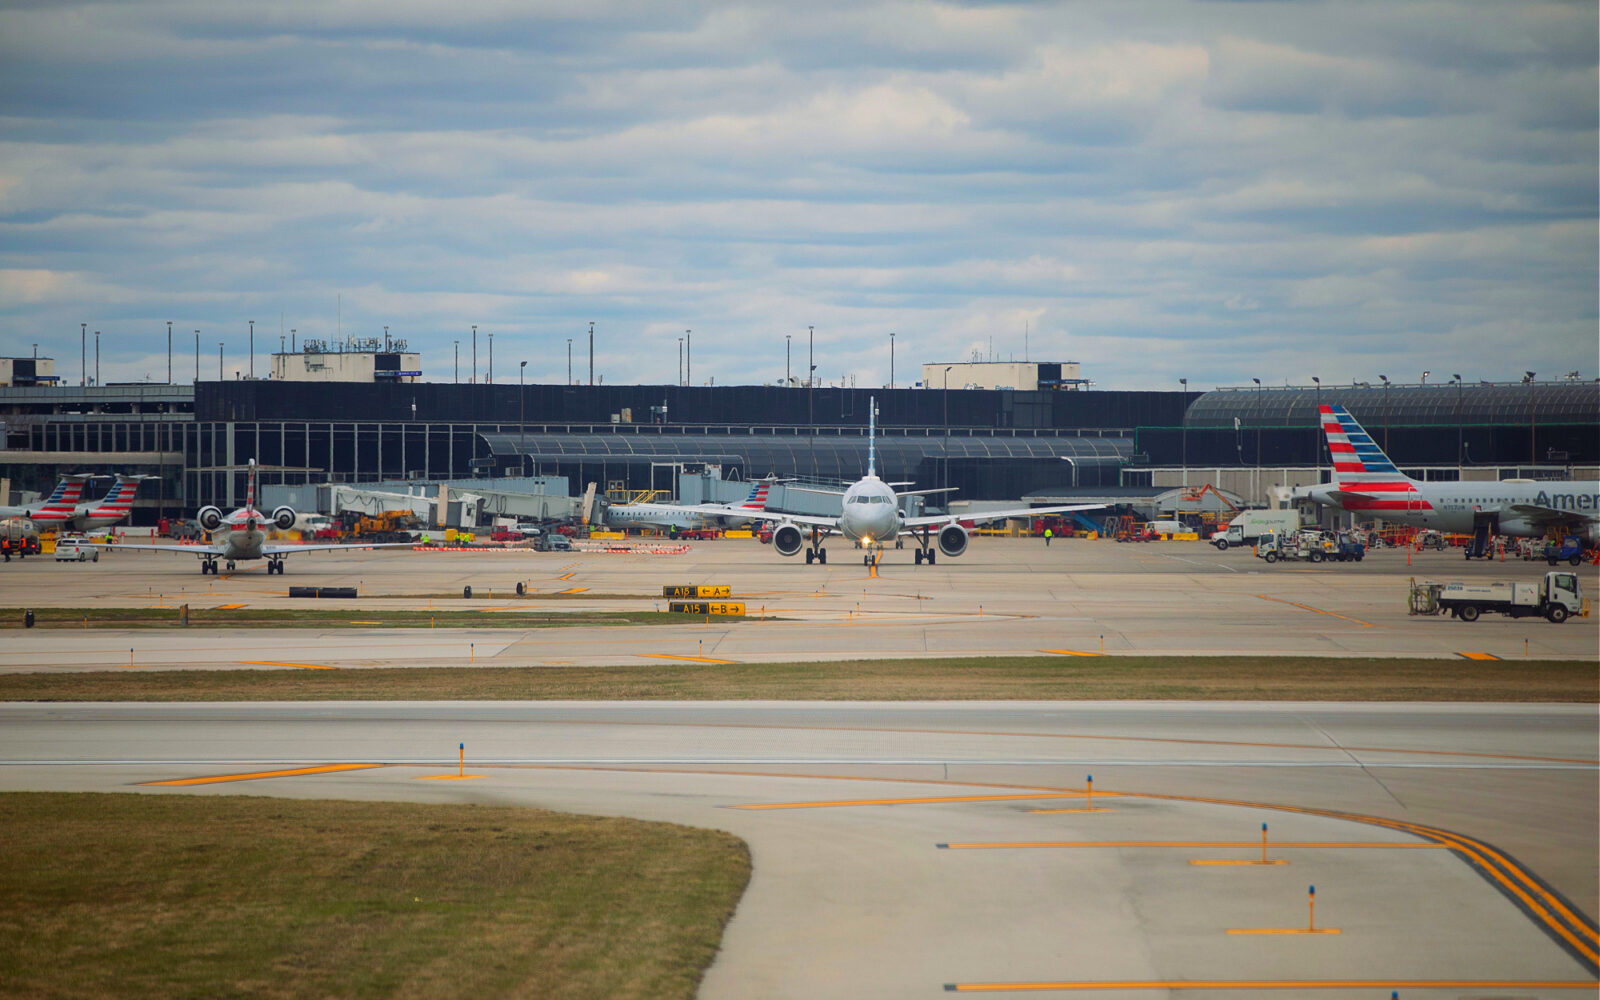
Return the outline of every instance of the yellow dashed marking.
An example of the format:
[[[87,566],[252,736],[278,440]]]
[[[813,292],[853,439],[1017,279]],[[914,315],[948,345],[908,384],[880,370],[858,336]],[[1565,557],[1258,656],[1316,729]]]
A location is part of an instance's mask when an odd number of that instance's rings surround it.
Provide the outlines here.
[[[1478,652],[1458,652],[1459,656],[1470,660],[1487,661],[1496,661],[1501,658],[1493,654]]]
[[[710,658],[699,656],[675,655],[667,654],[633,654],[640,657],[687,661],[723,664],[732,664],[738,661]]]

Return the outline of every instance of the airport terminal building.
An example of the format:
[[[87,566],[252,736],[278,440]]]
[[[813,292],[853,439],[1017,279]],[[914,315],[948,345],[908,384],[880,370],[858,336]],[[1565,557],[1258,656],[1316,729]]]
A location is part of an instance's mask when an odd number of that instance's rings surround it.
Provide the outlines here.
[[[1270,501],[1269,488],[1325,481],[1331,471],[1316,416],[1319,403],[1342,403],[1407,472],[1425,479],[1592,478],[1600,468],[1600,383],[1576,381],[1476,384],[1218,388],[1207,392],[1036,389],[616,386],[467,384],[380,380],[330,385],[277,379],[103,386],[16,386],[0,388],[0,472],[15,490],[47,491],[63,472],[146,473],[160,478],[141,493],[136,521],[190,512],[200,504],[235,505],[244,498],[244,465],[254,458],[266,482],[292,485],[562,475],[577,487],[675,490],[680,472],[738,481],[774,475],[821,481],[853,480],[865,472],[868,398],[879,402],[879,475],[924,487],[955,487],[961,500],[1001,500],[1068,490],[1217,485],[1258,504]]]

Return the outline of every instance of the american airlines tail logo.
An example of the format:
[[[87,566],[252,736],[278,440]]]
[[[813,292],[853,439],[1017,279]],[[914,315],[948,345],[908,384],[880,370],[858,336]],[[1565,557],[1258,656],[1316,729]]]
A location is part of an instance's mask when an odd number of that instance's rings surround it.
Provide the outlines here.
[[[120,513],[125,513],[130,510],[138,488],[138,481],[123,482],[119,481],[113,489],[93,513],[97,515]]]
[[[81,497],[84,486],[84,479],[65,479],[58,483],[56,488],[34,514],[35,520],[49,520],[60,519],[72,514]]]
[[[741,506],[741,509],[765,510],[769,488],[766,483],[754,488]]]
[[[1339,404],[1327,404],[1320,407],[1321,421],[1332,459],[1337,487],[1346,493],[1369,495],[1368,499],[1346,499],[1343,504],[1347,510],[1429,510],[1433,506],[1422,497],[1416,483],[1401,472],[1354,418]]]

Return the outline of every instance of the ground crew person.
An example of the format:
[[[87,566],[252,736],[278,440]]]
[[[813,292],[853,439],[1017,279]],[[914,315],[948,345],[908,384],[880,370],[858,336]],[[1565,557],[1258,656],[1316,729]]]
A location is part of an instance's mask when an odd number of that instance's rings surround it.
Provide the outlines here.
[[[421,537],[421,544],[424,546],[428,546],[430,543],[430,539],[428,533],[424,532]]]
[[[1046,546],[1049,547],[1053,534],[1053,529],[1047,527],[1045,530],[1044,535]]]

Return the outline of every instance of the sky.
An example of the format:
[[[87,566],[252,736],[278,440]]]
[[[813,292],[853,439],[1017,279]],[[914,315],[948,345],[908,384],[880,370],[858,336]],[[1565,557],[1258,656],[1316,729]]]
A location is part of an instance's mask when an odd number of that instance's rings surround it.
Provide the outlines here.
[[[256,374],[264,377],[280,334],[405,338],[433,382],[469,378],[473,323],[481,381],[493,332],[496,381],[563,382],[572,338],[574,378],[586,382],[588,327],[595,324],[595,373],[607,383],[674,383],[687,329],[695,384],[770,382],[804,374],[810,337],[823,384],[886,385],[912,383],[921,364],[981,358],[1077,361],[1099,388],[1130,389],[1353,381],[1461,372],[1468,380],[1597,373],[1597,109],[1600,8],[1590,2],[929,3],[862,0],[764,3],[295,0],[258,4],[44,0],[0,4],[0,356],[54,356],[65,381],[78,382],[80,330],[99,331],[101,381],[166,380],[168,321],[174,325],[173,380],[194,378],[196,329],[204,379],[246,370],[249,321],[255,320]]]

